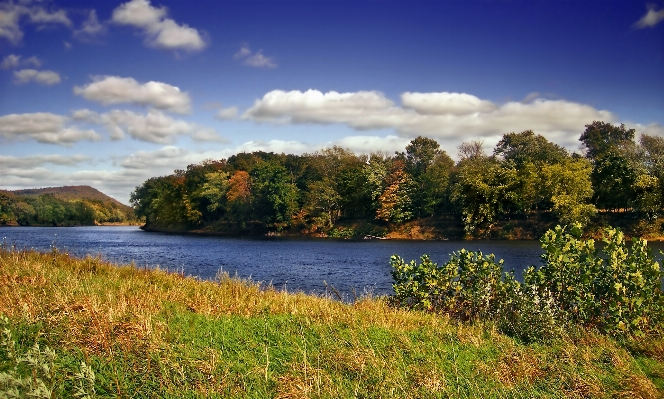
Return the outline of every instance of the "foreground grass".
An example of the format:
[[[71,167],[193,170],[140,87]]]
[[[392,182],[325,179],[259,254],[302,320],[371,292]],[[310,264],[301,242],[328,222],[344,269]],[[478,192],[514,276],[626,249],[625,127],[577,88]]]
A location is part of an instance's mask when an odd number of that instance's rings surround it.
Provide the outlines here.
[[[6,315],[18,352],[25,352],[35,343],[55,349],[56,357],[51,383],[55,397],[73,396],[73,377],[82,361],[91,366],[95,374],[94,390],[97,397],[132,397],[335,398],[524,397],[661,397],[664,393],[664,338],[651,337],[619,343],[592,333],[576,333],[553,343],[524,345],[484,325],[457,325],[442,317],[391,308],[381,298],[368,298],[351,305],[324,298],[259,289],[258,285],[222,276],[216,282],[205,282],[164,272],[113,266],[95,258],[77,259],[61,253],[44,253],[1,250],[0,255],[0,314]],[[6,350],[0,349],[0,372],[8,372],[15,368]],[[23,367],[14,372],[30,375],[31,371]]]

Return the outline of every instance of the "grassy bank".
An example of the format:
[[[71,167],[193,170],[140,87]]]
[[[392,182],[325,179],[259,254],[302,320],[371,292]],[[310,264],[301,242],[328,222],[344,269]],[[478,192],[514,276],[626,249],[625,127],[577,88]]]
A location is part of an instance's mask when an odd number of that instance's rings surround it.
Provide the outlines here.
[[[204,282],[167,272],[143,270],[132,266],[116,267],[93,258],[76,259],[62,253],[19,252],[0,250],[0,313],[6,315],[0,358],[0,373],[27,386],[38,378],[53,391],[53,397],[72,397],[77,390],[101,397],[172,397],[321,398],[536,397],[661,397],[664,393],[664,338],[650,337],[620,342],[593,333],[577,332],[551,343],[525,345],[501,334],[489,325],[458,325],[441,316],[394,309],[381,298],[367,298],[351,305],[324,298],[260,289],[254,284],[222,276],[216,282]],[[19,359],[29,353],[43,363],[50,361],[45,346],[54,349],[53,368],[46,372]],[[94,379],[84,372],[89,366],[94,373]]]

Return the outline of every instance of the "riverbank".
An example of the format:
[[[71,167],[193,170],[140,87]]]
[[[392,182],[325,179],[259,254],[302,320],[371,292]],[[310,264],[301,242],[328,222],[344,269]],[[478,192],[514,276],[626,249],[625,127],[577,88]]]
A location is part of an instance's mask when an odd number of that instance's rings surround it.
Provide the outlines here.
[[[331,228],[308,228],[298,224],[282,230],[272,229],[261,223],[250,223],[242,227],[234,223],[221,222],[200,227],[166,226],[154,223],[143,225],[142,229],[148,231],[187,234],[197,234],[229,237],[246,236],[271,236],[294,237],[360,239],[446,240],[538,240],[547,231],[556,227],[557,221],[550,215],[544,215],[499,220],[489,226],[467,233],[461,221],[454,217],[432,217],[414,220],[398,224],[381,222],[374,219],[341,219]],[[597,215],[586,228],[585,237],[600,239],[606,226],[614,226],[620,228],[627,238],[642,238],[652,241],[664,241],[664,217],[660,217],[655,220],[647,221],[636,219],[630,214],[622,213],[602,213]]]
[[[42,354],[46,346],[55,350],[52,372],[42,375],[23,364],[16,370],[6,348],[0,348],[0,372],[7,372],[15,379],[36,375],[52,388],[54,397],[70,396],[77,387],[102,397],[146,396],[169,397],[269,397],[289,398],[386,397],[630,397],[653,398],[664,395],[664,338],[648,337],[620,343],[604,336],[579,331],[551,343],[526,345],[499,333],[489,325],[455,324],[443,317],[391,308],[383,298],[365,298],[348,305],[327,298],[281,292],[221,275],[216,282],[203,282],[174,273],[146,270],[130,266],[118,267],[93,258],[75,259],[63,253],[12,252],[6,248],[0,252],[0,313],[8,316],[2,327],[11,330],[12,349],[20,358],[37,342]],[[95,373],[93,378],[82,372],[81,361]]]

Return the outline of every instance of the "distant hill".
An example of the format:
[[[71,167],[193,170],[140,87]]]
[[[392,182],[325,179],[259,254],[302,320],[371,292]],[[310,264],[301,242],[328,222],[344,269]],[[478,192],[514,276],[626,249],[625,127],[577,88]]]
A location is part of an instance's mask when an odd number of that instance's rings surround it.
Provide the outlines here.
[[[95,200],[103,202],[112,202],[124,209],[128,210],[132,208],[124,204],[94,188],[89,186],[81,185],[83,186],[73,186],[53,187],[34,189],[10,190],[8,191],[16,195],[36,196],[44,194],[53,194],[56,198],[68,201],[84,199]]]
[[[65,186],[34,189],[12,190],[0,190],[0,225],[47,225],[60,226],[106,224],[128,224],[139,223],[132,208],[126,205],[90,186]]]

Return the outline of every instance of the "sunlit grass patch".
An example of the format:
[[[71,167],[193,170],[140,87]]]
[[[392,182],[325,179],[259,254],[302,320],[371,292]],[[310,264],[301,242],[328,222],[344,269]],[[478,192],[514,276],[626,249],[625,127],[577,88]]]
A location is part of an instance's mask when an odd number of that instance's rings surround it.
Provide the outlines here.
[[[363,397],[371,398],[476,397],[658,397],[663,393],[662,378],[661,338],[646,337],[623,344],[601,335],[581,331],[548,344],[524,344],[500,333],[494,325],[481,323],[467,324],[454,322],[443,316],[394,308],[383,298],[363,298],[352,304],[304,294],[283,292],[221,274],[216,281],[203,281],[160,270],[147,270],[131,266],[115,266],[95,258],[75,259],[66,254],[7,250],[0,252],[0,313],[7,316],[17,352],[26,353],[35,343],[55,350],[53,389],[56,397],[71,397],[82,361],[95,372],[94,390],[97,397],[239,397],[318,398]],[[0,350],[0,372],[10,372],[14,366],[6,351]],[[29,375],[31,370],[21,367],[18,374]]]

